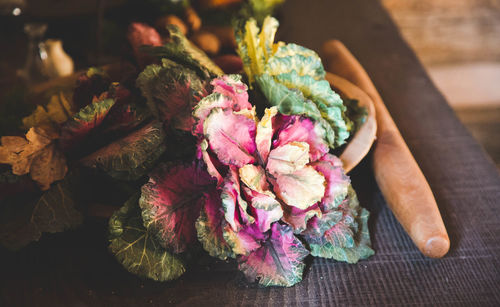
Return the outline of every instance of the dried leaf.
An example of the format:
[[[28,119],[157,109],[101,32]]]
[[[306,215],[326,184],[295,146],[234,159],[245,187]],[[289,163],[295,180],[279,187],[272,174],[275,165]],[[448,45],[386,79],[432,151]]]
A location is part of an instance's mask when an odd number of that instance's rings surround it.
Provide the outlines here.
[[[0,155],[0,163],[10,164],[12,167],[12,172],[16,175],[22,175],[30,173],[31,178],[39,184],[42,190],[47,190],[52,182],[63,179],[67,171],[66,160],[64,156],[55,145],[53,141],[58,136],[41,128],[32,128],[27,132],[25,137],[11,136],[6,136],[1,138]]]

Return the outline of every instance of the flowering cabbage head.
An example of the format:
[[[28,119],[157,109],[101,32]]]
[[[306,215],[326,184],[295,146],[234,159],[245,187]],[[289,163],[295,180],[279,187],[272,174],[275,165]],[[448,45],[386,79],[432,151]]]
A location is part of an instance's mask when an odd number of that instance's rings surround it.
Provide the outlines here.
[[[292,286],[301,280],[305,265],[303,260],[309,254],[353,263],[372,255],[366,224],[369,213],[359,206],[348,177],[344,174],[340,160],[329,153],[323,126],[309,118],[295,115],[288,116],[280,114],[275,106],[266,110],[260,120],[248,99],[247,88],[238,75],[226,75],[212,81],[213,91],[199,102],[193,112],[195,122],[192,133],[199,138],[198,158],[203,162],[206,176],[196,167],[190,166],[183,168],[176,167],[166,168],[161,176],[153,176],[143,189],[140,202],[146,227],[152,226],[164,247],[174,252],[183,252],[195,236],[210,255],[221,259],[236,258],[240,269],[251,280],[258,280],[261,285]],[[192,221],[196,211],[200,213],[194,225],[182,221]]]

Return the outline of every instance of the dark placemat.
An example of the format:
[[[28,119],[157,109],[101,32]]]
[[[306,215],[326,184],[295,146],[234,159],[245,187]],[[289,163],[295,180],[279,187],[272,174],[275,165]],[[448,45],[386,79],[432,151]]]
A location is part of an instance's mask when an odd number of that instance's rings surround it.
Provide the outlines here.
[[[434,191],[452,242],[450,253],[442,259],[430,259],[422,256],[390,212],[373,179],[367,159],[353,172],[352,177],[362,204],[371,211],[370,229],[376,254],[368,260],[352,265],[321,259],[312,260],[301,284],[291,288],[262,288],[246,283],[233,262],[217,262],[208,257],[197,260],[198,264],[176,282],[160,283],[140,279],[126,272],[106,250],[105,222],[88,220],[82,228],[71,232],[47,236],[18,253],[1,252],[0,271],[0,306],[163,306],[173,304],[188,306],[211,305],[297,306],[334,305],[413,305],[492,306],[500,304],[500,176],[492,163],[456,118],[453,112],[431,82],[413,53],[401,38],[390,18],[378,2],[373,0],[311,1],[287,0],[281,15],[280,38],[289,42],[296,42],[318,50],[324,40],[334,38],[342,40],[369,73]]]

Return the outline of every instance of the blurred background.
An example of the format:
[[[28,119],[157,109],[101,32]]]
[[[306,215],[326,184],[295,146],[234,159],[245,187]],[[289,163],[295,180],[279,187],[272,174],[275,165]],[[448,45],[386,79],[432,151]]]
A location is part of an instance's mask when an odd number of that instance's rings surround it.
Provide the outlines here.
[[[492,157],[498,168],[500,168],[500,0],[382,0],[383,4],[389,12],[406,40],[423,63],[432,79],[454,109],[461,120]]]
[[[417,54],[435,83],[463,122],[500,168],[500,0],[380,0],[399,27],[402,35]],[[121,56],[130,52],[125,44],[125,28],[131,20],[155,20],[161,13],[162,3],[169,2],[183,4],[189,0],[0,0],[0,88],[3,94],[16,95],[16,79],[29,63],[29,53],[34,51],[30,45],[49,38],[61,39],[63,49],[73,60],[75,71],[91,65],[99,65],[115,61]],[[38,27],[26,29],[26,23],[40,22],[47,25],[46,29]],[[210,13],[206,18],[215,17],[212,22],[225,18]],[[210,2],[210,0],[191,0],[192,3]],[[7,108],[2,109],[0,103],[0,113],[13,111]]]

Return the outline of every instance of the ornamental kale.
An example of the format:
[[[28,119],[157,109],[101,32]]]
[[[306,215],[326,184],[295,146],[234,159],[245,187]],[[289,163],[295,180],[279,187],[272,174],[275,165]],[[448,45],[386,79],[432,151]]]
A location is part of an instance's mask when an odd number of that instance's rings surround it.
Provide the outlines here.
[[[330,154],[324,127],[319,123],[303,116],[279,114],[277,107],[268,108],[260,120],[248,100],[247,88],[238,75],[226,75],[212,81],[213,92],[201,100],[193,111],[194,121],[193,132],[198,138],[198,161],[188,164],[163,165],[153,171],[147,184],[143,186],[139,204],[142,211],[143,226],[161,247],[174,254],[179,254],[193,249],[197,238],[209,254],[220,259],[236,258],[240,270],[251,280],[258,280],[261,285],[292,286],[301,280],[305,265],[303,260],[308,254],[353,263],[372,255],[367,225],[368,212],[360,207],[339,159]]]

